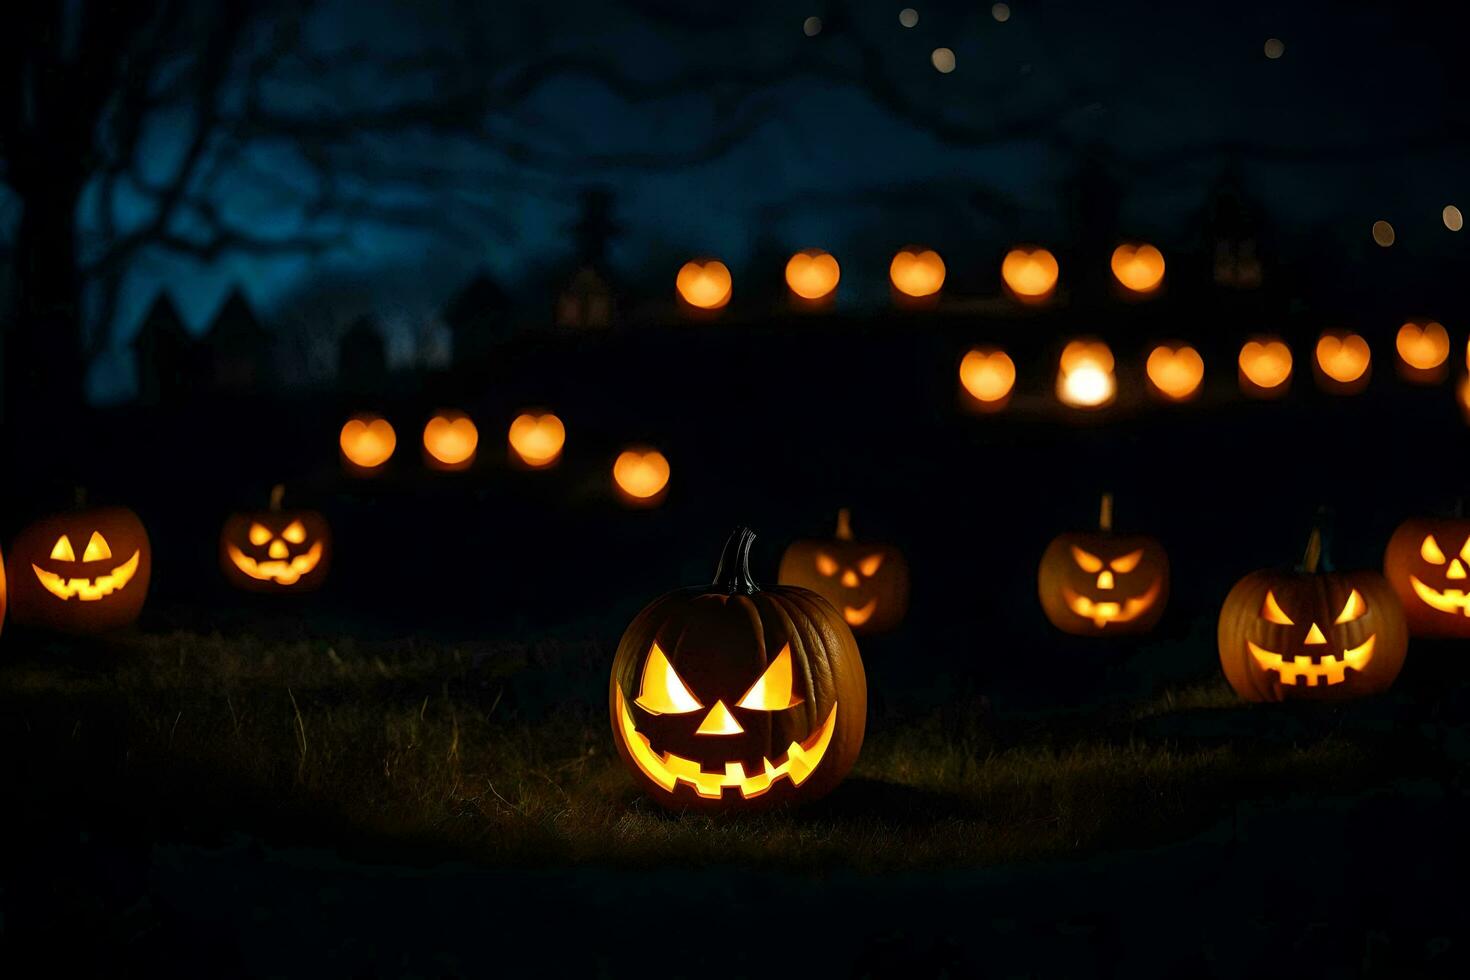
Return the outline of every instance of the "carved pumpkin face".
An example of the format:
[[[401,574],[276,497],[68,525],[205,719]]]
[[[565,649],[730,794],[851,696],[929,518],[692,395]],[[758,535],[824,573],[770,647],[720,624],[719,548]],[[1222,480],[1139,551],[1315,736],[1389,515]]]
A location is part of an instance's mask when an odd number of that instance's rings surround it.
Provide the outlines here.
[[[447,471],[465,470],[473,464],[478,444],[478,431],[472,420],[461,411],[442,411],[435,414],[426,425],[423,434],[424,459],[431,468]]]
[[[251,591],[278,593],[293,593],[311,591],[321,586],[325,580],[331,556],[330,529],[325,519],[318,511],[277,510],[233,514],[225,521],[220,538],[221,566],[227,579],[237,587]]]
[[[91,633],[113,629],[134,622],[144,605],[151,572],[151,550],[146,532],[136,514],[123,507],[88,509],[46,518],[29,526],[17,538],[7,564],[15,621],[72,633]]]
[[[1275,398],[1286,394],[1289,389],[1293,361],[1290,348],[1277,337],[1263,336],[1248,340],[1241,349],[1238,360],[1240,390],[1246,395],[1257,398]]]
[[[1111,269],[1116,280],[1129,294],[1148,294],[1157,290],[1163,281],[1165,266],[1163,254],[1154,246],[1149,244],[1125,244],[1120,245],[1114,250],[1111,260]]]
[[[1042,606],[1049,620],[1058,628],[1075,635],[1106,635],[1148,632],[1158,621],[1166,607],[1169,585],[1167,556],[1157,541],[1149,537],[1090,533],[1061,535],[1052,541],[1041,560],[1038,585]]]
[[[1440,519],[1409,519],[1399,526],[1389,540],[1384,557],[1384,572],[1402,604],[1410,630],[1414,636],[1470,638],[1470,520],[1455,518]]]
[[[890,545],[853,541],[848,510],[839,511],[837,532],[834,540],[803,540],[795,542],[785,551],[779,570],[779,581],[784,584],[801,586],[818,593],[835,607],[849,626],[858,634],[876,634],[892,629],[901,622],[906,612],[909,594],[909,572],[903,553]]]
[[[763,590],[749,576],[748,553],[753,534],[740,528],[727,545],[714,585],[671,592],[646,607],[625,631],[614,661],[610,687],[610,713],[615,745],[643,790],[664,807],[738,810],[814,799],[835,787],[856,760],[865,728],[866,683],[853,634],[823,599],[807,590],[782,586]]]
[[[1414,383],[1431,384],[1442,382],[1448,373],[1448,361],[1450,350],[1450,339],[1447,331],[1440,323],[1433,321],[1425,323],[1411,321],[1403,323],[1396,336],[1396,350],[1398,354],[1398,372],[1404,379]]]
[[[1012,295],[1022,302],[1035,303],[1045,301],[1055,290],[1059,275],[1059,265],[1054,255],[1044,247],[1031,249],[1020,247],[1011,250],[1004,258],[1001,271],[1003,281]]]
[[[1387,690],[1400,671],[1406,653],[1408,634],[1402,607],[1384,577],[1374,572],[1329,573],[1265,570],[1249,574],[1231,590],[1222,608],[1218,628],[1219,654],[1228,682],[1244,700],[1279,701],[1290,699],[1347,699]]]
[[[831,298],[840,280],[840,269],[835,257],[820,249],[810,249],[793,254],[786,267],[785,276],[788,287],[795,297],[811,303]]]
[[[915,246],[911,246],[897,252],[890,265],[890,281],[899,296],[914,299],[922,299],[935,296],[943,286],[946,274],[945,264],[937,252]]]
[[[733,290],[732,276],[726,265],[716,259],[689,261],[682,266],[676,278],[676,288],[681,300],[690,307],[699,310],[714,310],[722,308],[730,302]]]
[[[1370,377],[1371,351],[1365,339],[1360,335],[1346,331],[1327,331],[1321,335],[1315,349],[1314,372],[1320,387],[1327,391],[1338,394],[1354,394],[1366,387]]]
[[[396,447],[396,434],[391,424],[385,419],[372,415],[360,415],[352,418],[344,425],[339,436],[339,444],[344,464],[350,472],[362,475],[378,471],[391,457]]]

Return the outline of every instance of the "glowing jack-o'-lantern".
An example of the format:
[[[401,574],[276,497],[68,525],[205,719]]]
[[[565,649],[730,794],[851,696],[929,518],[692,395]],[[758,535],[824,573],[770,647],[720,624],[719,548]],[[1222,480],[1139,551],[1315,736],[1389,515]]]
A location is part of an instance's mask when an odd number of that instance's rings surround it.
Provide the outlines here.
[[[710,259],[690,261],[684,264],[676,276],[676,289],[683,302],[697,310],[715,310],[725,307],[731,299],[733,288],[732,278],[729,269],[721,261]]]
[[[1047,618],[1063,632],[1085,636],[1144,633],[1152,629],[1164,613],[1169,593],[1169,559],[1156,539],[1141,535],[1115,535],[1112,531],[1112,495],[1102,495],[1098,532],[1065,533],[1053,539],[1042,556],[1038,574],[1038,595]]]
[[[830,299],[833,295],[840,279],[840,266],[832,255],[820,249],[811,249],[795,253],[788,262],[785,271],[786,283],[794,296],[809,303]]]
[[[785,585],[796,585],[816,592],[836,607],[847,624],[857,633],[878,633],[897,627],[906,613],[909,590],[909,574],[906,560],[898,549],[889,545],[854,541],[850,523],[850,512],[844,508],[839,513],[834,540],[803,540],[795,542],[784,553],[779,570],[779,581]]]
[[[1410,631],[1414,636],[1457,638],[1470,638],[1470,519],[1454,518],[1412,518],[1400,524],[1388,541],[1384,559],[1384,573],[1402,603]]]
[[[559,459],[565,443],[565,428],[559,417],[549,412],[540,413],[528,412],[520,415],[513,421],[508,434],[508,441],[512,462],[533,469],[546,468],[554,465]]]
[[[1407,650],[1408,631],[1402,606],[1386,579],[1375,571],[1333,572],[1322,553],[1321,532],[1313,530],[1303,562],[1296,570],[1264,570],[1251,573],[1235,585],[1223,603],[1217,631],[1220,660],[1227,679],[1240,698],[1252,701],[1281,701],[1291,699],[1346,699],[1379,692],[1390,687],[1400,670]]]
[[[782,585],[763,589],[751,578],[748,553],[755,534],[741,527],[728,540],[713,585],[671,591],[642,610],[625,631],[614,659],[610,685],[610,717],[617,751],[642,789],[663,807],[739,810],[813,800],[836,787],[857,759],[866,721],[866,682],[854,635],[829,603],[811,591]]]
[[[281,510],[284,488],[279,485],[272,489],[269,511],[236,513],[228,517],[221,531],[220,544],[221,567],[228,581],[243,590],[272,593],[295,593],[311,591],[321,586],[325,580],[331,556],[330,531],[325,518],[314,510]]]
[[[1396,348],[1398,355],[1398,371],[1401,377],[1413,383],[1435,384],[1443,381],[1448,374],[1448,360],[1451,346],[1448,333],[1442,325],[1434,320],[1424,323],[1410,321],[1403,324],[1396,335]]]
[[[0,628],[2,630],[6,614],[7,600],[6,578],[3,554],[0,554]]]
[[[914,299],[923,299],[936,296],[943,285],[946,273],[945,264],[936,251],[911,246],[899,251],[893,258],[890,265],[890,281],[899,296]]]
[[[1365,339],[1358,334],[1345,331],[1327,331],[1320,336],[1315,350],[1314,373],[1320,387],[1329,392],[1340,394],[1351,394],[1361,391],[1369,382],[1371,363],[1371,351]]]
[[[447,471],[465,470],[473,464],[478,444],[478,431],[472,420],[462,412],[452,411],[441,411],[433,416],[426,425],[423,433],[424,461],[432,468]]]
[[[1197,394],[1203,379],[1204,365],[1200,354],[1191,346],[1184,344],[1162,344],[1155,347],[1146,361],[1146,372],[1152,391],[1168,401],[1187,401]]]
[[[988,411],[1000,410],[1009,402],[1016,376],[1016,369],[1013,361],[1004,351],[987,348],[976,348],[967,352],[962,359],[959,370],[961,384],[973,407]]]
[[[631,448],[621,453],[614,462],[613,471],[614,484],[624,502],[630,506],[645,507],[654,506],[661,502],[666,494],[670,473],[670,466],[665,456],[656,450],[644,448]]]
[[[378,471],[392,456],[396,447],[396,435],[392,426],[386,419],[373,415],[358,415],[350,419],[344,424],[339,437],[339,444],[343,460],[349,471],[362,475]]]
[[[1080,408],[1100,408],[1112,402],[1116,394],[1116,382],[1114,374],[1114,358],[1108,346],[1100,341],[1083,339],[1073,341],[1066,345],[1060,357],[1056,386],[1057,396],[1063,404]]]
[[[1055,291],[1059,276],[1059,265],[1054,255],[1046,249],[1018,247],[1008,252],[1003,261],[1001,271],[1003,282],[1014,297],[1024,303],[1036,303],[1044,301]]]
[[[144,605],[151,573],[151,551],[147,533],[134,511],[120,507],[88,509],[47,517],[27,527],[15,541],[7,563],[12,618],[17,622],[70,633],[93,633],[117,628],[135,621]]]
[[[1119,284],[1132,294],[1148,294],[1157,290],[1163,281],[1165,270],[1165,262],[1161,252],[1155,246],[1148,244],[1125,244],[1118,245],[1111,256],[1111,271]]]
[[[1275,398],[1286,394],[1289,389],[1293,361],[1290,348],[1277,337],[1264,336],[1249,340],[1243,345],[1238,358],[1239,384],[1241,392],[1253,398]]]

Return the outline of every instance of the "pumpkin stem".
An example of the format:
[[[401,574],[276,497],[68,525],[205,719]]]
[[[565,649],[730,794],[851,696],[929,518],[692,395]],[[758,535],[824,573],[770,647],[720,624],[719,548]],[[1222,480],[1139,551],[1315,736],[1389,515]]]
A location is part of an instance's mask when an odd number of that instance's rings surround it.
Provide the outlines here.
[[[751,548],[756,536],[753,530],[742,526],[733,530],[724,547],[713,583],[715,589],[731,595],[752,595],[760,590],[749,569],[749,557]]]
[[[1319,509],[1298,570],[1313,575],[1319,571],[1332,572],[1333,566],[1330,555],[1330,513],[1326,507]]]
[[[284,484],[277,484],[272,487],[270,494],[270,501],[269,508],[272,513],[276,513],[281,510],[285,489]]]
[[[1113,496],[1111,492],[1105,492],[1101,495],[1099,518],[1099,529],[1104,532],[1111,532],[1113,525]]]
[[[850,510],[847,508],[842,508],[838,510],[837,521],[837,528],[834,536],[836,540],[845,541],[849,541],[853,540],[853,533],[850,524]]]

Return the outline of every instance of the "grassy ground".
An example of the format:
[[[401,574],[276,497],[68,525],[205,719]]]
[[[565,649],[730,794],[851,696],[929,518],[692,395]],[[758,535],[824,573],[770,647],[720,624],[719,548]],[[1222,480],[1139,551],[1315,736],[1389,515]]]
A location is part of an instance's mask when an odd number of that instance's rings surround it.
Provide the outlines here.
[[[185,836],[235,830],[293,841],[428,851],[495,865],[607,864],[640,867],[721,863],[813,871],[847,866],[865,870],[977,866],[1051,858],[1181,839],[1230,814],[1240,802],[1296,793],[1343,793],[1450,768],[1431,736],[1398,720],[1406,706],[1393,701],[1357,708],[1247,708],[1219,681],[1167,692],[1152,701],[1034,715],[1008,715],[983,700],[937,707],[915,716],[874,716],[858,768],[834,796],[803,812],[732,819],[668,815],[637,795],[612,748],[606,717],[603,654],[590,644],[511,645],[480,648],[403,643],[287,642],[179,634],[128,637],[97,646],[56,643],[0,668],[8,784],[32,787],[18,804],[40,821],[48,811],[109,814]]]

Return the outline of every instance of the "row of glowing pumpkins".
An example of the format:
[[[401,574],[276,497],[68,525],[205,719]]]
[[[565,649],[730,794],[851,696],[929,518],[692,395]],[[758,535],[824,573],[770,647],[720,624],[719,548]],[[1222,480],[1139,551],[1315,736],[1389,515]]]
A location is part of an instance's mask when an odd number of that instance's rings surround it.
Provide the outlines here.
[[[1116,396],[1115,359],[1106,342],[1081,338],[1068,343],[1059,357],[1056,385],[1058,400],[1077,408],[1099,408],[1111,403]],[[1313,373],[1320,387],[1334,394],[1353,394],[1365,389],[1371,376],[1372,352],[1365,338],[1347,330],[1328,330],[1320,336],[1314,349]],[[1405,322],[1396,334],[1397,370],[1402,379],[1418,384],[1438,384],[1448,378],[1451,343],[1447,330],[1439,322]],[[1281,397],[1289,390],[1293,369],[1292,349],[1277,336],[1253,337],[1242,346],[1237,359],[1239,387],[1244,394],[1259,398]],[[993,411],[1007,405],[1015,384],[1017,368],[1008,353],[996,347],[978,347],[966,352],[958,368],[961,387],[973,406]],[[1168,401],[1187,401],[1199,393],[1206,366],[1198,350],[1185,343],[1174,342],[1155,345],[1144,362],[1150,392]],[[1460,383],[1461,402],[1470,410],[1470,382]]]
[[[739,528],[727,544],[710,587],[674,590],[650,603],[626,629],[615,655],[609,687],[610,723],[621,759],[644,792],[665,807],[738,810],[811,800],[835,788],[858,758],[866,721],[866,681],[854,632],[898,622],[908,593],[902,554],[887,546],[854,542],[843,519],[837,540],[797,542],[783,556],[778,586],[762,589],[750,575],[748,559],[753,533]],[[1390,687],[1405,662],[1410,634],[1470,638],[1470,520],[1411,519],[1396,529],[1386,551],[1383,575],[1375,570],[1333,571],[1315,529],[1299,567],[1252,571],[1232,588],[1223,603],[1217,626],[1218,653],[1227,682],[1245,700],[1346,699],[1377,693]],[[1168,559],[1153,537],[1112,533],[1110,498],[1104,497],[1100,530],[1060,535],[1050,543],[1041,561],[1037,585],[1048,619],[1067,632],[1090,636],[1147,631],[1163,613],[1169,586]]]
[[[478,452],[479,432],[471,418],[461,411],[440,411],[431,418],[421,433],[425,463],[436,469],[456,472],[473,466]],[[507,434],[508,456],[513,465],[525,469],[546,469],[557,464],[565,444],[566,430],[561,418],[550,412],[526,412],[514,419]],[[339,434],[339,446],[346,469],[355,475],[368,476],[381,472],[397,449],[397,434],[391,423],[378,415],[362,414],[348,419]],[[650,506],[661,502],[670,477],[670,465],[662,453],[642,447],[632,447],[619,454],[612,466],[613,482],[621,498],[631,506]]]
[[[1054,294],[1059,281],[1060,265],[1051,251],[1040,247],[1017,247],[1008,252],[1001,264],[1001,278],[1012,296],[1025,303],[1044,303]],[[889,267],[889,280],[897,297],[906,301],[937,298],[946,278],[946,264],[935,250],[911,245],[894,254]],[[821,249],[808,249],[792,255],[785,268],[785,282],[795,301],[820,306],[833,300],[842,273],[834,256]],[[676,274],[676,291],[681,301],[693,309],[711,311],[728,306],[733,294],[733,280],[729,268],[716,258],[687,261]],[[1165,257],[1153,244],[1123,243],[1113,251],[1109,267],[1118,286],[1130,294],[1142,296],[1156,292],[1164,281]]]

